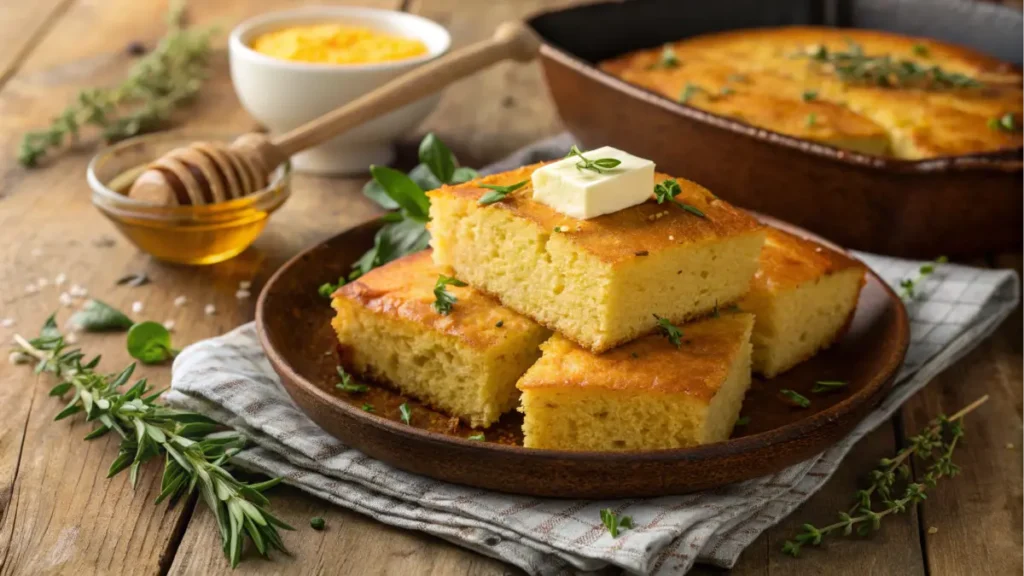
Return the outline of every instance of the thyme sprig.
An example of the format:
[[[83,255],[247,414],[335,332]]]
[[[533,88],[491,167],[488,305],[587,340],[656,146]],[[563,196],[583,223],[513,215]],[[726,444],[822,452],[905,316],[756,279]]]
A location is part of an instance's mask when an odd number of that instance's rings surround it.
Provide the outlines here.
[[[847,50],[831,50],[820,44],[804,54],[809,58],[830,68],[839,79],[847,83],[874,85],[884,87],[910,87],[930,89],[956,89],[978,87],[982,85],[979,81],[964,74],[946,71],[937,65],[925,66],[910,60],[896,59],[887,54],[872,56],[866,55],[860,45],[849,40]]]
[[[211,52],[211,38],[216,30],[212,28],[187,28],[184,21],[184,2],[173,3],[167,18],[168,32],[153,51],[140,59],[131,69],[127,78],[118,86],[111,88],[92,88],[81,91],[75,100],[45,129],[26,133],[21,142],[17,157],[24,166],[36,166],[41,158],[54,149],[61,147],[67,140],[76,141],[83,126],[90,125],[99,128],[105,141],[114,141],[163,128],[176,110],[188,103],[196,96],[208,74]]]
[[[599,174],[606,172],[615,168],[621,164],[620,160],[613,158],[601,158],[592,160],[585,157],[576,145],[572,145],[567,157],[577,156],[579,159],[575,166],[579,171],[590,170]]]
[[[940,256],[932,262],[923,264],[919,268],[918,273],[915,277],[902,279],[899,284],[901,298],[908,300],[914,299],[917,294],[916,290],[918,285],[926,278],[935,272],[938,266],[948,263],[948,258],[945,256]]]
[[[280,478],[254,484],[241,483],[225,467],[227,461],[245,446],[245,438],[233,430],[223,430],[219,424],[200,414],[170,408],[155,402],[163,391],[154,391],[144,378],[138,379],[126,391],[119,390],[131,380],[135,366],[134,362],[117,374],[98,373],[99,355],[87,361],[81,349],[69,348],[52,315],[45,323],[39,336],[30,340],[15,334],[12,360],[36,362],[36,373],[51,373],[61,381],[49,391],[50,396],[63,397],[70,393],[70,400],[54,419],[60,420],[79,413],[98,425],[85,438],[90,441],[114,430],[121,438],[119,453],[108,470],[108,478],[128,468],[131,484],[135,487],[142,463],[163,456],[164,471],[157,503],[168,500],[171,504],[198,489],[203,500],[211,509],[218,524],[225,554],[233,568],[239,563],[244,540],[248,538],[262,556],[268,556],[271,548],[287,553],[277,529],[293,529],[268,511],[269,501],[262,492],[278,483]]]
[[[676,200],[675,197],[681,193],[681,188],[677,180],[669,178],[654,185],[654,195],[658,205],[666,202],[670,202],[690,213],[701,218],[707,218],[705,214],[695,206]]]
[[[447,291],[446,286],[451,285],[461,287],[469,286],[464,282],[455,278],[440,274],[435,284],[433,291],[435,300],[431,305],[432,309],[439,314],[446,316],[450,314],[453,306],[458,300],[454,295]]]
[[[961,470],[952,460],[953,453],[964,432],[962,421],[965,416],[989,400],[987,394],[949,417],[942,415],[932,420],[925,430],[907,441],[907,445],[892,458],[881,458],[878,466],[871,474],[872,483],[866,488],[855,492],[855,502],[848,511],[838,511],[838,521],[822,527],[804,524],[794,538],[785,542],[782,549],[784,553],[797,557],[804,544],[818,546],[825,537],[840,532],[845,536],[851,535],[854,531],[863,536],[880,529],[882,520],[886,517],[901,512],[926,499],[926,490],[935,487],[940,478],[956,476]],[[908,460],[915,455],[928,466],[920,482],[911,481],[912,474]],[[904,482],[902,495],[896,497],[898,480]],[[874,510],[874,500],[876,494],[882,505],[881,509]]]

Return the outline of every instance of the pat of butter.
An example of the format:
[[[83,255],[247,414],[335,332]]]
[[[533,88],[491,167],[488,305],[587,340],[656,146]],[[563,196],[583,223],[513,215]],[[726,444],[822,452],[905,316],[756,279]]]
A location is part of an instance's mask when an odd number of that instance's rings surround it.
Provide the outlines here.
[[[565,215],[579,219],[588,219],[605,214],[616,212],[635,205],[641,204],[651,197],[654,185],[654,163],[608,146],[582,153],[590,161],[611,157],[621,162],[616,168],[603,170],[599,173],[589,169],[579,169],[580,158],[574,155],[537,169],[532,175],[533,199]]]

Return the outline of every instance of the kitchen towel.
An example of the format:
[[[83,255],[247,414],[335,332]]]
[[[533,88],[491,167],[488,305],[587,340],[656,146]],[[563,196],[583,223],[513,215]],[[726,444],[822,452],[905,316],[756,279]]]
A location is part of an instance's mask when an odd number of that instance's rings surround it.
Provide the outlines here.
[[[321,498],[395,526],[424,531],[480,553],[512,563],[531,574],[550,575],[594,571],[611,564],[639,574],[684,575],[697,561],[728,568],[759,534],[789,514],[827,481],[851,447],[863,436],[888,419],[902,403],[991,334],[1019,303],[1019,280],[1014,272],[943,264],[917,286],[916,297],[907,303],[912,339],[906,361],[888,398],[843,440],[817,456],[769,476],[691,495],[612,501],[559,500],[512,495],[445,483],[405,472],[367,457],[324,432],[293,404],[264,355],[252,322],[223,335],[188,346],[174,361],[171,390],[164,397],[169,405],[200,412],[249,436],[252,444],[233,459],[237,465],[273,476]],[[488,170],[493,172],[564,154],[572,139],[562,135],[523,150]],[[894,288],[902,279],[916,277],[922,263],[866,254],[856,254]],[[604,507],[632,517],[635,527],[612,539],[599,518]]]

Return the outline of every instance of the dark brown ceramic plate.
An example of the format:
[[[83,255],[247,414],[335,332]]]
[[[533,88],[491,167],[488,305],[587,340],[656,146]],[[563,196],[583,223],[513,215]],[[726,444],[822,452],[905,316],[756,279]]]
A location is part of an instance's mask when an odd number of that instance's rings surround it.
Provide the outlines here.
[[[931,37],[975,48],[1020,66],[1021,11],[986,3],[949,0],[775,0],[731,0],[724,2],[681,2],[677,0],[635,0],[628,2],[602,2],[543,13],[528,20],[545,42],[540,57],[551,95],[567,128],[587,147],[612,145],[656,162],[660,171],[692,179],[739,206],[774,216],[817,233],[845,247],[895,255],[928,258],[939,256],[974,256],[993,251],[1015,251],[1021,248],[1024,207],[1021,148],[998,153],[907,161],[850,152],[755,127],[682,104],[630,84],[596,69],[597,61],[674,40],[722,30],[802,24],[881,29],[904,34]]]
[[[347,444],[396,467],[433,478],[488,489],[541,496],[576,498],[617,498],[677,494],[713,487],[772,473],[818,453],[844,436],[880,401],[891,384],[906,353],[909,331],[905,310],[899,298],[875,275],[869,273],[852,326],[839,344],[783,375],[768,381],[755,380],[745,400],[743,414],[751,419],[729,441],[695,448],[634,453],[571,452],[527,449],[520,446],[519,415],[511,414],[485,433],[486,441],[467,439],[474,433],[445,416],[389,390],[376,387],[357,395],[335,390],[336,341],[329,324],[333,310],[317,293],[318,285],[347,273],[352,263],[371,246],[378,223],[370,222],[341,234],[294,257],[271,278],[258,299],[256,318],[262,345],[291,397],[318,425]],[[780,389],[793,389],[814,400],[810,409],[792,408],[779,397]],[[814,380],[844,380],[849,384],[839,392],[823,395],[810,394]],[[406,401],[412,409],[411,426],[400,422],[399,406]],[[768,220],[800,235],[809,236],[806,232]]]

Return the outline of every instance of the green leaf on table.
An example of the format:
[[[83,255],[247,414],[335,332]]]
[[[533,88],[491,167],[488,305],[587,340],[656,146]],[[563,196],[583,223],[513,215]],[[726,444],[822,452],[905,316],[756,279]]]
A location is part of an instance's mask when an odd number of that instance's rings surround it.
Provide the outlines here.
[[[429,207],[429,200],[421,188],[408,176],[399,171],[383,166],[374,165],[369,168],[372,176],[383,188],[387,195],[399,205],[406,217],[424,222],[428,221]]]
[[[73,314],[69,320],[70,324],[89,332],[120,331],[129,329],[134,323],[127,315],[99,300],[90,299],[82,309]]]
[[[146,364],[155,364],[163,362],[174,357],[178,352],[171,347],[170,333],[162,324],[151,321],[145,321],[132,326],[127,335],[127,348],[130,355]]]
[[[421,142],[418,152],[420,161],[427,166],[433,174],[439,181],[447,183],[451,181],[456,167],[456,159],[448,147],[433,133],[428,133]]]

